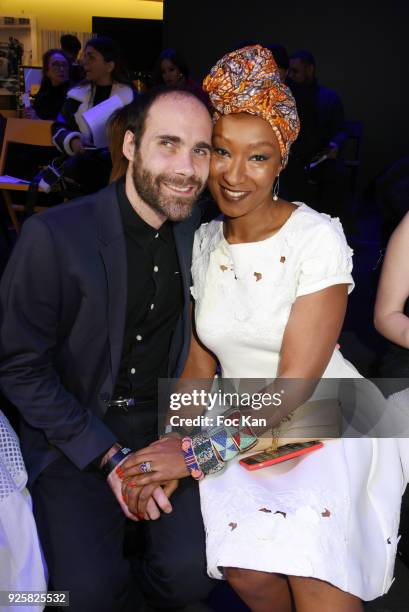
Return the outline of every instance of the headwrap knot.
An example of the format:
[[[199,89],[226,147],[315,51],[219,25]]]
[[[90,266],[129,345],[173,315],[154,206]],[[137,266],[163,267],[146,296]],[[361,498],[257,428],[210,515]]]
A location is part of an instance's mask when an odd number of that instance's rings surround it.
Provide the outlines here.
[[[227,54],[217,62],[203,82],[203,88],[208,93],[214,109],[214,121],[221,116],[236,113],[248,113],[262,117],[270,124],[277,138],[280,149],[283,167],[287,164],[290,147],[298,135],[299,129],[299,121],[295,101],[288,87],[282,83],[278,69],[271,52],[259,45],[245,47]]]

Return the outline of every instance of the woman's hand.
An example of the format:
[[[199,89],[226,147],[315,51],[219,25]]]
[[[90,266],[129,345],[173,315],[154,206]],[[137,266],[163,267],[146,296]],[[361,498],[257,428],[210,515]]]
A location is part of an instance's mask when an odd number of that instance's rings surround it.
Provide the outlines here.
[[[122,491],[123,499],[127,505],[130,512],[137,515],[139,519],[154,520],[160,518],[161,512],[170,513],[173,509],[169,499],[179,485],[177,480],[170,481],[159,486],[156,483],[142,487],[138,486],[133,478],[122,479]]]
[[[181,450],[181,442],[179,438],[171,437],[166,437],[145,448],[134,453],[129,457],[117,468],[119,476],[123,479],[127,479],[131,478],[140,487],[156,483],[157,484],[186,477],[190,475],[185,463]],[[148,464],[151,471],[146,473],[141,470],[141,464]]]
[[[74,137],[70,142],[70,146],[72,150],[75,155],[83,153],[84,149],[83,144],[80,137]]]
[[[81,135],[81,137],[78,136],[74,138],[70,141],[70,146],[74,154],[82,154],[88,147],[92,146],[92,144],[89,139],[90,138],[86,135]]]

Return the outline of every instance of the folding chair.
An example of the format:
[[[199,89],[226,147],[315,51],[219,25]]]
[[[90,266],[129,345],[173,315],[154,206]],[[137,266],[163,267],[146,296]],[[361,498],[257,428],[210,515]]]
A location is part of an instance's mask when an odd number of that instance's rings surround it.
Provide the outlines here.
[[[16,204],[12,202],[12,192],[28,192],[29,188],[29,184],[23,180],[20,182],[12,182],[2,181],[6,164],[9,143],[16,143],[26,145],[34,145],[48,147],[53,147],[51,129],[52,121],[24,119],[16,118],[10,118],[7,120],[0,160],[0,189],[12,223],[17,233],[20,231],[20,224],[17,217],[16,212],[22,212],[26,209],[24,204]],[[34,212],[40,212],[47,208],[40,206],[34,206]]]

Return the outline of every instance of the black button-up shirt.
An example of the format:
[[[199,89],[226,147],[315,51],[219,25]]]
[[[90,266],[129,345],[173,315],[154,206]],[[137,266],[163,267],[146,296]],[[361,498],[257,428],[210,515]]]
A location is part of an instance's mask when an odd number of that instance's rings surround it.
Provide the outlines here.
[[[134,210],[126,195],[124,180],[118,182],[118,196],[120,211],[126,239],[128,285],[126,319],[122,354],[114,397],[133,397],[141,399],[155,398],[157,391],[157,378],[167,376],[168,358],[171,339],[183,306],[183,291],[179,265],[171,222],[166,221],[158,230],[147,224]]]

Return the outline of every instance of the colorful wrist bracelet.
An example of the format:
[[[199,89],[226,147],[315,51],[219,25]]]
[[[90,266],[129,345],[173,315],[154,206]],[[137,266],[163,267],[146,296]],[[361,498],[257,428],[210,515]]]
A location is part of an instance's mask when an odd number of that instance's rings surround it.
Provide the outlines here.
[[[207,432],[214,448],[217,452],[222,460],[226,462],[232,459],[239,454],[239,449],[233,438],[229,427],[219,426],[211,429]]]
[[[186,466],[189,471],[191,476],[196,480],[201,481],[204,477],[204,473],[200,468],[193,450],[192,441],[190,437],[187,436],[182,439],[181,444],[181,451],[183,455]]]
[[[206,476],[211,474],[215,474],[225,468],[225,464],[218,459],[209,436],[203,433],[198,433],[191,438],[193,451],[196,457],[198,465]]]
[[[107,478],[111,472],[118,466],[118,464],[122,462],[124,458],[133,452],[130,448],[124,447],[117,451],[114,455],[107,460],[101,468],[102,472]]]
[[[248,451],[256,445],[258,441],[258,437],[254,432],[250,425],[243,424],[243,416],[240,410],[236,409],[231,412],[227,412],[224,416],[230,420],[237,420],[239,425],[231,425],[225,426],[229,431],[232,438],[240,452],[241,453]]]

